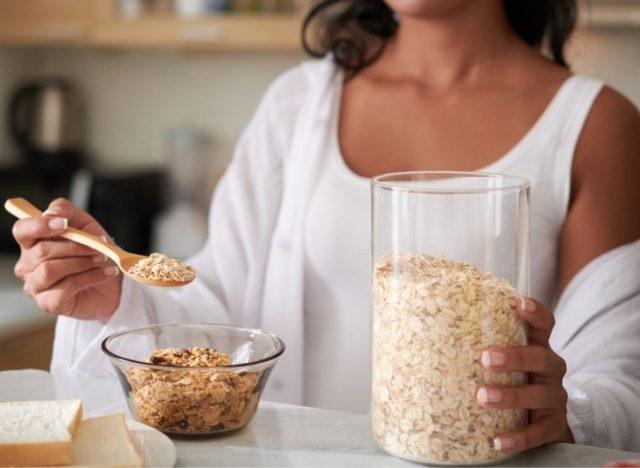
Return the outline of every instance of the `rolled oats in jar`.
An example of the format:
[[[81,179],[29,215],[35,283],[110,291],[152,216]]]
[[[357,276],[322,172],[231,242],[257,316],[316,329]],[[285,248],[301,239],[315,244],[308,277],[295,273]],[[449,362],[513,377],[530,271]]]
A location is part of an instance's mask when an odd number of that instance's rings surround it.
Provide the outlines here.
[[[518,296],[528,294],[528,183],[504,176],[473,173],[399,173],[373,179],[372,364],[372,393],[371,422],[374,441],[388,453],[411,461],[449,465],[471,465],[493,463],[507,458],[510,454],[494,449],[493,441],[497,436],[521,429],[527,422],[527,410],[486,408],[477,403],[477,390],[484,385],[524,385],[527,374],[516,372],[496,372],[485,369],[481,362],[482,352],[494,347],[520,346],[527,344],[527,327],[514,311]]]
[[[373,435],[378,443],[393,454],[416,461],[461,464],[486,463],[505,457],[493,449],[492,439],[498,435],[520,429],[526,421],[526,409],[485,409],[476,401],[476,391],[481,384],[520,385],[526,381],[524,373],[495,373],[485,370],[480,361],[482,351],[493,346],[513,346],[526,344],[526,327],[513,311],[517,294],[510,284],[467,264],[422,254],[408,253],[404,254],[390,254],[378,260],[374,272],[374,283],[372,417]]]

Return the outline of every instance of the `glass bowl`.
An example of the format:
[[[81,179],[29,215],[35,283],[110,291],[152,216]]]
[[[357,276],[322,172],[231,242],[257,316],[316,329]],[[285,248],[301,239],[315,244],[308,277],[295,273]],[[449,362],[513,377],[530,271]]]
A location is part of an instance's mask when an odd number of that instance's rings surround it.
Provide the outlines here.
[[[217,324],[201,323],[197,324],[160,324],[119,332],[111,335],[102,342],[102,349],[115,368],[132,414],[140,421],[168,434],[191,435],[209,435],[240,429],[248,424],[257,410],[260,397],[272,369],[285,349],[284,343],[274,335],[261,330]],[[174,359],[190,356],[195,347],[217,350],[229,356],[231,364],[210,368],[206,362],[199,362],[197,367],[164,363],[156,357],[153,364],[148,361],[154,351],[164,350],[164,355]]]

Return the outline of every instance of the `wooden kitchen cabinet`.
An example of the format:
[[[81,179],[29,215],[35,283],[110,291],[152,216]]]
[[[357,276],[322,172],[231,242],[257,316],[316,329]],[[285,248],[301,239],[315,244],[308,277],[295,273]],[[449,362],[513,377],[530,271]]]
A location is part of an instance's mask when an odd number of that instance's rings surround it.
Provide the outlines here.
[[[121,17],[118,11],[118,0],[96,0],[92,13],[91,42],[98,46],[109,47],[203,49],[244,51],[295,50],[299,49],[299,34],[301,18],[294,14],[224,13],[190,19],[181,18],[172,13],[152,15],[141,15],[131,18]]]
[[[52,353],[55,325],[51,325],[40,327],[30,330],[26,330],[18,334],[0,338],[0,370],[22,369],[26,368],[35,369],[49,370]]]
[[[132,14],[123,14],[123,0],[0,0],[0,44],[12,44],[42,46],[75,45],[89,48],[134,49],[146,48],[161,49],[190,49],[244,51],[294,51],[300,48],[299,34],[302,17],[300,12],[294,13],[228,12],[185,18],[179,16],[174,12],[175,8],[169,8],[164,12],[149,14],[143,11]],[[173,5],[170,0],[166,0],[164,4]],[[140,0],[143,5],[150,0]]]
[[[89,14],[90,0],[0,0],[0,44],[39,45],[78,45],[86,42],[89,23]]]

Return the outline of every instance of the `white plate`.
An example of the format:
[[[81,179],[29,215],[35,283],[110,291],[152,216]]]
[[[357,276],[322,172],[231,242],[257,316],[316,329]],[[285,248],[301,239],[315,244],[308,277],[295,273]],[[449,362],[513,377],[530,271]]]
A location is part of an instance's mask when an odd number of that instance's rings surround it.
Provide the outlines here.
[[[145,467],[172,467],[176,464],[177,456],[176,449],[174,444],[169,437],[156,429],[139,422],[127,419],[126,422],[135,443],[144,460]]]

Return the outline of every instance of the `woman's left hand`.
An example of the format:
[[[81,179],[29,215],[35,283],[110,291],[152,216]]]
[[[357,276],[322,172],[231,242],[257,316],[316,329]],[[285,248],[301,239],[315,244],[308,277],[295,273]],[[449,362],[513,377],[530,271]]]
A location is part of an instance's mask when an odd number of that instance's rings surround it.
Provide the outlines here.
[[[566,414],[567,393],[561,384],[566,371],[566,363],[549,347],[549,338],[555,322],[553,314],[537,301],[528,298],[517,301],[516,313],[529,324],[529,343],[525,346],[498,348],[490,348],[482,353],[482,364],[486,369],[497,372],[530,372],[529,384],[521,386],[481,386],[477,392],[477,400],[485,408],[522,408],[530,410],[530,423],[523,430],[499,435],[493,440],[495,449],[505,452],[520,451],[553,442],[573,442],[573,438],[568,426]]]

